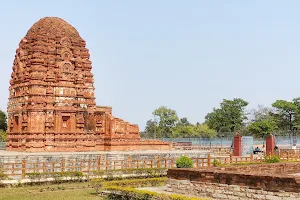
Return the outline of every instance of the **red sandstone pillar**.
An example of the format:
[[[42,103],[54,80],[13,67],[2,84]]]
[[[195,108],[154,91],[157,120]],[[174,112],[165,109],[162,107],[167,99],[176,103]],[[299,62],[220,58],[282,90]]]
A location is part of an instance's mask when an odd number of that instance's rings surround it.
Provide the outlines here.
[[[234,142],[233,140],[234,146],[234,151],[233,155],[236,156],[241,156],[242,154],[242,137],[239,133],[235,135],[234,138]]]
[[[275,143],[275,139],[273,135],[271,133],[266,139],[266,155],[268,156],[273,154],[274,153]]]

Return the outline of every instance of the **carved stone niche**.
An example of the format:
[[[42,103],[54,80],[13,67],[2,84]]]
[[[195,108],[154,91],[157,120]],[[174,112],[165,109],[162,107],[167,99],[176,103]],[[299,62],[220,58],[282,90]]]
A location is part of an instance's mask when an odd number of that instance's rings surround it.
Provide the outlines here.
[[[73,57],[72,52],[68,49],[64,48],[61,52],[61,57],[64,61],[68,61],[72,59]]]
[[[64,132],[65,131],[70,131],[71,129],[71,115],[66,113],[62,114],[62,125],[61,123],[62,127],[61,128],[63,129],[60,129]]]
[[[10,124],[9,122],[9,128],[10,132],[12,132],[14,128],[14,119],[12,115],[9,120]]]
[[[46,131],[49,131],[54,130],[54,118],[53,111],[50,111],[46,112],[45,128]]]
[[[70,47],[71,46],[71,42],[67,37],[63,37],[60,42],[63,47]]]
[[[82,88],[77,88],[77,89],[76,93],[78,97],[83,97],[84,93],[84,89]]]
[[[17,114],[15,114],[12,119],[13,123],[13,131],[17,132],[18,130],[19,132],[20,122],[19,124],[20,119],[19,121],[19,115]]]
[[[48,86],[46,90],[46,94],[54,94],[54,88],[50,86]]]
[[[76,117],[76,125],[77,129],[81,130],[82,132],[84,128],[84,123],[85,123],[83,114],[81,113],[79,114],[77,114]]]
[[[63,62],[62,65],[62,69],[64,73],[71,73],[74,69],[73,65],[69,62]]]
[[[56,49],[55,45],[49,45],[47,49],[49,54],[55,54],[56,50]]]
[[[48,72],[47,70],[46,77],[46,81],[50,82],[54,82],[55,80],[55,75],[53,71],[49,70]]]
[[[96,123],[95,127],[96,125],[95,130],[97,132],[104,132],[103,128],[104,126],[104,115],[96,114],[95,115],[95,125]]]
[[[22,131],[27,131],[28,129],[28,117],[27,113],[23,113],[22,116]]]
[[[51,67],[55,67],[56,66],[55,63],[56,65],[55,57],[50,57],[48,60],[48,66]]]
[[[75,80],[76,78],[76,83],[79,84],[84,84],[84,80],[83,82],[84,77],[82,73],[80,72],[82,71],[77,71],[76,73],[76,77]]]

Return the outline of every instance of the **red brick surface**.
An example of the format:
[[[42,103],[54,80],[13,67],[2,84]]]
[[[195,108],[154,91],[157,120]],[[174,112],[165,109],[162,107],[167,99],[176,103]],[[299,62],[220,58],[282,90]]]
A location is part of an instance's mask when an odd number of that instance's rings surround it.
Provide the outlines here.
[[[266,139],[266,155],[272,155],[274,154],[275,142],[275,138],[271,133]]]
[[[242,154],[242,136],[239,134],[238,134],[234,136],[234,156],[241,156]]]
[[[300,183],[297,177],[288,174],[297,172],[300,168],[300,164],[296,163],[286,163],[282,164],[275,164],[253,165],[246,166],[240,167],[229,167],[222,170],[220,168],[200,169],[168,169],[168,178],[180,180],[185,180],[212,183],[217,183],[233,185],[248,186],[254,189],[262,189],[266,191],[281,191],[279,190],[290,192],[300,192]]]
[[[9,89],[10,93],[8,107],[8,124],[6,149],[10,151],[27,151],[31,152],[44,151],[85,151],[110,150],[155,149],[169,149],[168,143],[157,141],[148,142],[140,141],[139,129],[137,125],[129,123],[112,115],[112,107],[96,106],[94,91],[94,81],[93,77],[89,51],[86,47],[86,43],[80,36],[76,29],[62,19],[53,17],[47,17],[40,20],[33,25],[19,44],[13,65],[13,71],[11,77]]]

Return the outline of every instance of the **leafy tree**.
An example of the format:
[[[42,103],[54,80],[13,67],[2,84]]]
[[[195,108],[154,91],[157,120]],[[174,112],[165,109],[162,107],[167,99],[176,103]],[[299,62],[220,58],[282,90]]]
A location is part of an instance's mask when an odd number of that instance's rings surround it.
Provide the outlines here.
[[[155,121],[151,119],[146,122],[145,132],[148,133],[152,133],[152,134],[156,132],[156,127],[157,125]]]
[[[252,109],[250,113],[250,118],[252,122],[254,121],[269,120],[273,119],[272,116],[273,111],[274,113],[274,108],[265,107],[262,105],[258,105],[257,109]]]
[[[218,132],[233,132],[245,125],[243,123],[247,118],[245,114],[245,108],[248,104],[249,103],[240,98],[235,98],[232,100],[223,99],[223,103],[222,101],[220,105],[220,108],[216,109],[215,107],[212,112],[207,114],[205,118],[206,120],[205,124],[206,123],[209,127],[210,128],[215,130]]]
[[[188,120],[186,117],[184,117],[179,120],[179,121],[176,125],[176,126],[172,128],[172,137],[175,138],[181,137],[185,138],[190,137],[194,137],[195,134],[194,127]]]
[[[6,141],[6,134],[7,136],[6,132],[1,129],[0,130],[0,141]]]
[[[278,127],[283,130],[288,130],[292,133],[296,130],[297,130],[300,124],[300,117],[299,113],[300,109],[299,105],[300,105],[300,98],[296,98],[291,101],[291,102],[284,100],[278,100],[272,104],[273,108],[275,109],[272,115]]]
[[[193,137],[195,136],[195,132],[194,127],[193,125],[184,125],[178,124],[173,128],[172,129],[172,137],[175,138],[182,138],[180,137],[184,138]]]
[[[184,117],[180,119],[178,123],[180,125],[188,126],[191,125],[191,124],[186,117]]]
[[[153,111],[153,115],[158,119],[157,136],[160,137],[171,137],[172,135],[172,128],[174,128],[175,127],[177,122],[178,122],[178,117],[176,111],[168,108],[164,106],[162,106]]]
[[[256,136],[257,137],[262,138],[266,138],[269,134],[274,132],[274,131],[277,127],[276,122],[272,121],[274,120],[263,119],[259,121],[252,122],[248,127],[249,132]]]
[[[196,137],[208,138],[212,138],[216,137],[216,131],[212,129],[211,130],[207,124],[201,124],[197,123],[195,127],[194,125],[194,130],[196,134]]]
[[[7,129],[7,118],[6,113],[0,110],[0,129],[4,131],[8,130]]]

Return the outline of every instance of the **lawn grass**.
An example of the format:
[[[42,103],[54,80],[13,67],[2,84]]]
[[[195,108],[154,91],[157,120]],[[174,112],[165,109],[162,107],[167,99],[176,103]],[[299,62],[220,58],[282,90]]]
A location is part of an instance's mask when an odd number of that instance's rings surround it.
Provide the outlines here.
[[[100,197],[95,193],[95,188],[89,188],[91,184],[84,182],[82,183],[67,183],[54,185],[28,186],[17,187],[9,188],[0,188],[0,200],[96,200],[100,200],[104,199]]]

